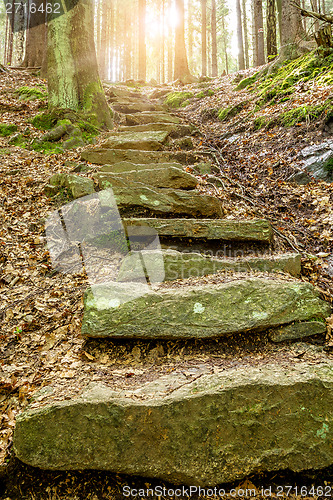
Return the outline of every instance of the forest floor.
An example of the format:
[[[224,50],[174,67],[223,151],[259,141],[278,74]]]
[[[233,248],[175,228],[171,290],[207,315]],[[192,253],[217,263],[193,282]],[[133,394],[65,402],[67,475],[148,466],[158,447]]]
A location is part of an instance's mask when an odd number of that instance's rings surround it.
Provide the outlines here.
[[[83,310],[82,295],[88,284],[84,273],[62,275],[54,271],[45,244],[44,224],[47,217],[65,198],[52,199],[44,194],[44,188],[52,174],[59,172],[71,172],[81,161],[80,150],[47,154],[11,144],[9,137],[0,137],[0,313],[1,318],[0,347],[0,499],[72,500],[81,499],[93,500],[123,498],[122,487],[126,484],[147,489],[148,481],[102,472],[40,472],[17,461],[13,456],[12,437],[16,415],[26,407],[32,394],[45,385],[73,381],[73,392],[77,382],[88,376],[92,380],[109,379],[128,386],[146,377],[146,370],[159,374],[177,370],[184,372],[199,362],[208,362],[210,357],[218,358],[224,363],[234,362],[234,353],[238,351],[238,363],[245,357],[269,356],[272,350],[265,339],[248,338],[241,349],[237,342],[219,343],[206,341],[204,354],[202,342],[134,342],[109,341],[107,345],[98,341],[86,341],[79,335]],[[236,91],[235,74],[206,82],[204,90],[210,89],[212,95],[190,98],[187,106],[172,111],[199,128],[199,134],[194,140],[196,149],[209,150],[216,155],[216,180],[203,174],[199,179],[202,189],[222,199],[225,214],[238,218],[264,217],[273,223],[277,250],[296,250],[302,253],[302,279],[316,285],[327,300],[333,303],[333,288],[330,265],[326,259],[332,252],[333,232],[333,183],[319,182],[298,186],[286,180],[297,170],[300,150],[309,145],[319,143],[330,137],[330,132],[321,116],[314,120],[301,121],[290,127],[274,126],[257,130],[254,116],[250,112],[255,103],[252,92],[247,88]],[[31,119],[46,108],[46,98],[27,100],[19,99],[18,89],[25,87],[43,88],[46,82],[26,72],[10,70],[0,76],[0,101],[1,123],[16,124],[18,133],[32,140],[42,134],[31,123]],[[332,486],[332,469],[317,474],[309,472],[301,475],[286,473],[252,477],[240,484],[224,485],[225,490],[241,487],[257,487],[286,484]],[[258,111],[264,116],[277,116],[295,106],[320,103],[332,94],[333,85],[314,84],[310,87],[301,87],[293,93],[293,99],[272,105],[268,111]],[[240,105],[242,111],[222,122],[215,111]],[[159,86],[158,90],[197,92],[201,86],[193,85],[186,88]],[[280,346],[273,349],[282,356],[299,356]],[[141,91],[150,96],[157,88],[143,87]],[[90,165],[86,176],[90,176],[98,167]],[[332,346],[330,336],[327,340],[328,352]],[[102,141],[106,134],[101,134],[96,141]],[[252,76],[252,70],[241,77]],[[158,482],[149,481],[152,486]]]

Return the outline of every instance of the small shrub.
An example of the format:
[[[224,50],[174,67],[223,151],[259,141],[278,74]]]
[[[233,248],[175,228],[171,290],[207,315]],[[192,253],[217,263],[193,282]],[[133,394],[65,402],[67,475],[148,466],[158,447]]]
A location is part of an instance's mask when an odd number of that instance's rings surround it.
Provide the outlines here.
[[[16,132],[18,128],[16,125],[12,124],[6,124],[0,123],[0,136],[5,137],[9,136],[15,132]]]

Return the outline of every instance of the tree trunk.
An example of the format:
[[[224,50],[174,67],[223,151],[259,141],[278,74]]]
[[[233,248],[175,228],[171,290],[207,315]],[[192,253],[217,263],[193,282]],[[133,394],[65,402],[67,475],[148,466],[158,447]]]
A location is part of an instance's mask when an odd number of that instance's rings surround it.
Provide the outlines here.
[[[246,4],[246,0],[242,0],[243,20],[243,30],[244,46],[245,66],[247,68],[249,68],[249,49],[248,36],[247,19]]]
[[[202,76],[207,76],[207,0],[201,0],[201,45],[202,67]]]
[[[186,76],[190,75],[187,58],[185,42],[185,33],[184,4],[184,0],[175,0],[176,7],[178,14],[178,23],[175,30],[175,48],[174,71],[174,79],[181,79]]]
[[[36,0],[32,3],[36,5],[36,12],[29,15],[26,37],[25,56],[21,66],[25,67],[42,67],[46,57],[46,43],[45,43],[47,35],[46,22],[46,0]],[[43,8],[44,12],[40,12]]]
[[[291,5],[290,0],[282,0],[281,19],[281,46],[280,55],[282,60],[295,58],[299,56],[298,43],[297,43],[304,33],[300,10],[292,4]],[[295,1],[300,7],[300,0],[295,0]]]
[[[174,60],[173,53],[173,30],[171,24],[169,22],[168,29],[167,52],[168,64],[168,79],[167,77],[168,82],[171,82],[173,78],[173,58]],[[170,15],[172,3],[172,0],[168,0],[168,11],[169,15]]]
[[[188,2],[188,25],[187,23],[188,28],[187,32],[188,48],[188,57],[189,67],[190,71],[194,71],[194,64],[193,53],[194,39],[193,18],[194,17],[193,6],[192,2]]]
[[[242,24],[242,16],[241,9],[240,0],[236,0],[236,4],[237,24],[237,29],[238,51],[238,69],[240,70],[245,70],[244,49],[243,39]]]
[[[146,81],[146,52],[145,29],[146,7],[146,0],[139,0],[139,71],[138,75],[140,80]]]
[[[260,66],[265,64],[264,41],[263,19],[262,0],[253,0],[253,33],[254,55],[254,66]]]
[[[225,17],[226,16],[222,15],[222,23],[223,41],[224,50],[225,60],[225,68],[226,74],[229,74],[229,65],[228,61],[227,44],[226,34],[225,23]]]
[[[107,31],[108,9],[108,0],[101,0],[101,6],[100,4],[101,14],[101,18],[100,41],[99,64],[99,72],[101,79],[105,79],[108,77],[107,72],[108,63],[107,58]]]
[[[216,0],[212,0],[211,26],[212,32],[212,77],[217,77],[218,75],[217,49],[217,33],[216,12]]]
[[[59,17],[51,13],[48,25],[48,80],[49,108],[62,108],[85,112],[95,125],[110,128],[112,124],[110,110],[107,104],[98,73],[97,61],[94,42],[93,23],[93,5],[91,0],[80,0],[77,4],[75,0],[68,0],[68,11]]]
[[[276,9],[275,0],[267,0],[267,56],[269,61],[277,55],[277,44],[276,23]]]

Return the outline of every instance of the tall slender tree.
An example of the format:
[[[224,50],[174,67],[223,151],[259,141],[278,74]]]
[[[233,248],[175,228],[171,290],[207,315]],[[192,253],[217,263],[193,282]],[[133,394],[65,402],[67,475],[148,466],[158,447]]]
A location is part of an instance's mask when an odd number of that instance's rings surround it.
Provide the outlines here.
[[[263,17],[262,0],[253,0],[253,36],[254,58],[254,66],[260,66],[265,63],[264,40]]]
[[[243,17],[242,15],[243,21],[243,29],[244,47],[245,67],[249,69],[249,49],[248,32],[247,17],[246,4],[246,0],[242,0],[242,5]]]
[[[267,15],[266,19],[267,25],[267,55],[268,59],[277,56],[277,45],[276,22],[276,5],[275,0],[267,0]]]
[[[212,77],[217,77],[218,75],[217,49],[217,17],[216,0],[212,0],[211,22],[212,44]]]
[[[182,79],[185,77],[190,75],[186,51],[185,40],[185,15],[184,0],[175,0],[175,3],[178,15],[178,23],[175,30],[175,48],[174,71],[174,79]]]
[[[242,24],[242,17],[240,0],[236,0],[237,25],[237,29],[238,51],[238,64],[239,70],[245,70],[244,50],[243,35]]]
[[[145,38],[146,10],[146,0],[139,0],[139,69],[138,76],[139,74],[139,79],[145,81],[146,79],[146,42]]]
[[[207,76],[207,0],[201,0],[201,44],[202,66],[202,74],[203,76]]]

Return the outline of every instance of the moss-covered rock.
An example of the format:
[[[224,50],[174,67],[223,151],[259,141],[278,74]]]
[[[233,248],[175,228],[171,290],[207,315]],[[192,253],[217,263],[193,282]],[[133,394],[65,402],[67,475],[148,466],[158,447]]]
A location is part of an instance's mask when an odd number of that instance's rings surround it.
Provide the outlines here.
[[[177,108],[185,105],[186,101],[194,97],[194,93],[187,91],[180,91],[176,92],[172,92],[168,94],[165,100],[165,104],[173,108]]]
[[[133,301],[122,301],[123,294],[130,295],[131,283],[121,284],[99,285],[87,291],[84,299],[85,309],[82,327],[82,334],[91,337],[163,339],[207,338],[225,336],[248,331],[263,330],[277,326],[320,318],[324,319],[331,314],[331,306],[319,298],[319,294],[311,284],[294,281],[268,280],[256,278],[249,278],[216,285],[212,284],[204,285],[172,287],[147,293]]]
[[[96,469],[165,480],[171,483],[192,486],[212,486],[242,479],[250,475],[284,469],[291,471],[314,470],[333,465],[332,443],[333,369],[332,360],[321,358],[316,363],[299,360],[291,364],[279,364],[278,360],[256,366],[244,363],[210,375],[211,365],[195,376],[197,380],[191,381],[186,373],[175,372],[143,384],[141,380],[122,390],[101,383],[92,384],[71,400],[57,401],[52,387],[48,386],[23,413],[17,417],[14,438],[14,452],[21,461],[35,467],[54,470]],[[192,494],[199,492],[193,489]]]
[[[62,188],[67,188],[71,194],[74,199],[86,196],[94,193],[94,184],[93,180],[87,178],[72,174],[59,173],[52,176],[49,181],[49,185],[55,188],[50,190],[48,185],[46,188],[45,193],[49,195],[53,195],[57,193]]]
[[[272,258],[268,257],[264,258],[220,259],[195,253],[184,253],[173,250],[164,250],[159,252],[155,251],[135,252],[127,256],[122,263],[118,277],[118,281],[136,281],[142,279],[142,256],[144,259],[146,269],[157,269],[163,258],[164,270],[164,281],[169,281],[181,279],[186,279],[190,277],[198,277],[215,274],[221,271],[243,272],[247,273],[252,271],[271,272],[280,271],[288,273],[296,277],[300,276],[301,268],[301,255],[282,255]]]

